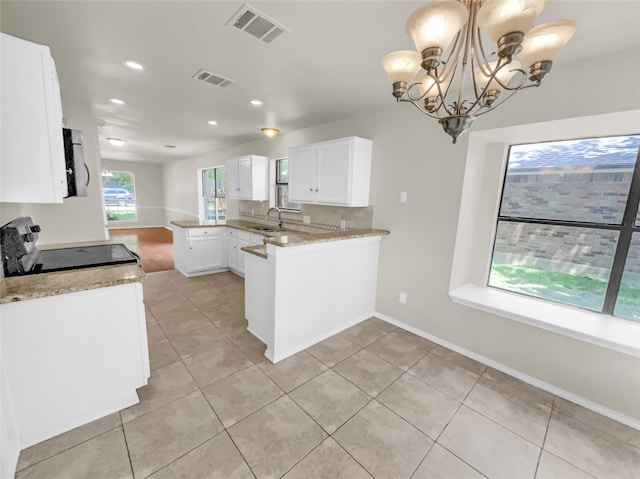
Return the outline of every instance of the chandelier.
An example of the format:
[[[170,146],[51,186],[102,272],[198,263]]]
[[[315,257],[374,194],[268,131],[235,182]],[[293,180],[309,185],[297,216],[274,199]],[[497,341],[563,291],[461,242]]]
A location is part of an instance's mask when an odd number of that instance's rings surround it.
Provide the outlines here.
[[[455,144],[459,136],[469,129],[476,118],[494,109],[522,89],[539,86],[566,44],[576,31],[577,23],[570,20],[557,21],[531,27],[549,0],[437,0],[420,7],[407,20],[406,31],[415,44],[417,51],[395,51],[384,56],[381,62],[393,87],[393,96],[400,102],[410,102],[426,115],[437,119]],[[496,43],[496,51],[487,56],[481,38],[483,31]]]

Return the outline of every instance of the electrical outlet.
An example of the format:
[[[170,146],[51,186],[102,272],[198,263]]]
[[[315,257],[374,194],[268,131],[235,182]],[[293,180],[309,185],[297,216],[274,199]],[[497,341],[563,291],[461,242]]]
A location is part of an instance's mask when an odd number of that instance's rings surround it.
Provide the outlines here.
[[[308,224],[312,223],[311,222],[311,220],[310,216],[308,216],[304,215],[303,218],[303,223]]]
[[[399,302],[403,304],[406,304],[407,302],[407,294],[404,292],[400,292],[399,297]]]
[[[407,192],[401,192],[400,195],[400,203],[407,203]]]
[[[255,211],[252,207],[251,212],[252,217],[255,213]]]
[[[346,220],[340,220],[340,228],[342,229],[346,229]]]

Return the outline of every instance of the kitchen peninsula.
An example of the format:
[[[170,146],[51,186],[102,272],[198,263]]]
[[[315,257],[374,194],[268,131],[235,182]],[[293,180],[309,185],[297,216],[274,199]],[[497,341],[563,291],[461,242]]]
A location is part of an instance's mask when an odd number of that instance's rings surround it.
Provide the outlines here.
[[[264,235],[262,243],[242,247],[245,282],[245,316],[248,321],[248,330],[267,345],[265,356],[274,363],[280,361],[357,323],[370,317],[375,309],[375,300],[380,240],[390,231],[375,229],[361,229],[326,231],[309,229],[305,231],[271,228],[265,225],[242,220],[230,220],[221,222],[174,221],[174,228],[218,228],[223,227]]]
[[[150,373],[142,284],[145,274],[137,264],[123,264],[3,278],[0,282],[0,301],[2,352],[2,400],[11,404],[3,407],[3,420],[12,421],[19,437],[19,450],[139,402],[136,390],[147,383]]]

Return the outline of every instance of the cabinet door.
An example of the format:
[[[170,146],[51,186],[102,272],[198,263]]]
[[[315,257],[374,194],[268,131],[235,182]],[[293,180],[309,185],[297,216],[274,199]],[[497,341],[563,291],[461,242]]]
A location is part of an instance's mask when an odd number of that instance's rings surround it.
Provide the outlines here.
[[[0,85],[0,103],[2,107],[0,111],[0,168],[2,172],[0,179],[0,202],[41,203],[61,203],[67,192],[64,149],[62,134],[62,114],[60,92],[55,66],[48,47],[0,33]]]
[[[238,166],[238,179],[237,179],[239,190],[238,199],[252,199],[252,161],[251,157],[244,157],[237,160]]]
[[[245,268],[244,263],[245,255],[246,253],[242,251],[242,248],[252,246],[251,239],[252,234],[242,231],[238,232],[237,244],[238,258],[238,264],[237,271],[242,274],[244,274]]]
[[[315,202],[317,185],[315,183],[315,149],[313,145],[306,145],[301,147],[289,148],[289,200],[294,202],[311,203]]]
[[[238,256],[237,233],[235,230],[230,229],[227,236],[228,265],[230,269],[234,270],[238,270]]]
[[[352,178],[352,157],[353,141],[349,138],[325,142],[316,145],[317,171],[317,203],[340,204],[350,204],[350,198]]]
[[[190,238],[188,241],[189,248],[188,253],[188,271],[216,270],[223,267],[222,235],[215,235],[217,236],[206,237]]]
[[[239,178],[238,171],[238,159],[230,159],[225,161],[225,168],[226,182],[227,188],[226,193],[228,198],[239,198],[240,192]]]

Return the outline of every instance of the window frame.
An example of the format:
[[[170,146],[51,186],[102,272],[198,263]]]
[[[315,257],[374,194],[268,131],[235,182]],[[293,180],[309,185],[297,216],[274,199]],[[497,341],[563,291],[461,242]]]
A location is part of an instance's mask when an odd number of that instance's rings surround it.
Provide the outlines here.
[[[638,204],[640,200],[640,147],[636,155],[636,160],[633,171],[626,203],[620,223],[598,223],[594,221],[586,221],[564,220],[506,215],[501,214],[508,173],[508,161],[511,154],[511,148],[517,145],[509,145],[507,156],[507,162],[504,169],[500,199],[500,203],[496,220],[495,230],[497,231],[501,222],[506,223],[519,223],[541,225],[576,227],[601,231],[606,230],[618,232],[618,236],[609,277],[604,295],[602,308],[599,313],[613,316],[631,242],[633,232],[640,232],[640,225],[635,225],[638,212]],[[586,140],[594,138],[610,138],[611,136],[603,136],[578,138],[578,140]],[[492,250],[492,257],[495,252],[496,237],[494,233],[494,244]],[[541,143],[553,143],[560,140],[554,140]],[[489,282],[490,272],[487,276],[487,285]],[[519,294],[535,297],[521,292]],[[548,301],[551,299],[539,298]],[[634,319],[622,318],[631,321]],[[636,134],[628,136],[638,136]]]
[[[104,208],[104,212],[107,223],[111,223],[138,222],[137,203],[137,192],[135,178],[135,172],[131,171],[109,169],[110,175],[101,177],[101,184],[102,200]],[[108,205],[105,196],[105,191],[108,189],[122,189],[126,190],[120,183],[119,186],[105,186],[105,178],[115,176],[116,173],[130,175],[131,178],[133,201],[130,206],[126,205],[126,199],[124,205],[117,204],[115,205]],[[125,207],[125,212],[132,209],[133,215],[133,219],[109,219],[109,213],[110,211],[109,206],[115,206],[118,208]]]
[[[279,181],[280,175],[280,167],[281,161],[286,160],[288,161],[288,157],[281,158],[275,159],[274,163],[275,167],[274,200],[274,204],[279,207],[280,201],[280,193],[279,186],[288,186],[290,182],[283,182]],[[300,203],[290,202],[287,198],[286,207],[280,207],[280,209],[288,211],[297,212],[301,211]],[[298,205],[297,208],[288,206],[290,205]]]
[[[199,175],[199,182],[198,180],[200,203],[199,201],[200,217],[202,221],[219,221],[220,211],[218,204],[218,199],[226,199],[226,194],[218,194],[218,170],[223,169],[226,176],[226,170],[224,165],[222,165],[213,167],[203,168],[198,171]],[[205,195],[205,176],[209,170],[214,170],[214,182],[213,195]],[[213,200],[215,207],[215,219],[213,220],[207,218],[207,214],[208,208],[206,207],[206,203]],[[226,220],[226,207],[224,210]]]
[[[640,124],[640,109],[620,112],[572,118],[472,132],[469,136],[457,228],[449,287],[449,297],[456,303],[539,328],[636,357],[640,357],[640,325],[636,322],[559,303],[552,302],[490,287],[486,284],[491,265],[493,246],[509,145],[588,137],[615,136],[637,134],[635,126]]]

